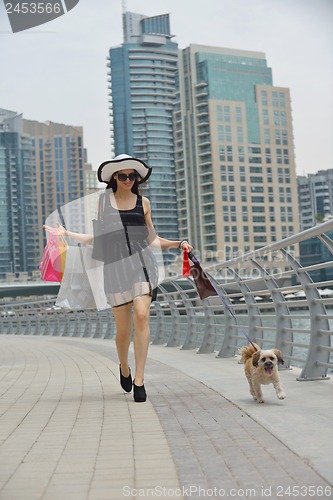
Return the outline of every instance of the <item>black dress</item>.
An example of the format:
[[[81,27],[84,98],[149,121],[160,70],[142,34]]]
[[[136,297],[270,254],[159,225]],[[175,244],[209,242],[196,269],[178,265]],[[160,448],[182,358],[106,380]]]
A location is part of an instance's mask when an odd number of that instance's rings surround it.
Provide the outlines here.
[[[135,207],[130,210],[118,210],[111,205],[110,194],[106,190],[104,213],[104,226],[107,231],[107,256],[104,263],[104,287],[109,304],[114,308],[131,302],[137,297],[145,295],[152,296],[152,301],[156,299],[158,279],[158,268],[156,259],[149,246],[148,239],[149,231],[145,220],[141,194],[138,195]]]

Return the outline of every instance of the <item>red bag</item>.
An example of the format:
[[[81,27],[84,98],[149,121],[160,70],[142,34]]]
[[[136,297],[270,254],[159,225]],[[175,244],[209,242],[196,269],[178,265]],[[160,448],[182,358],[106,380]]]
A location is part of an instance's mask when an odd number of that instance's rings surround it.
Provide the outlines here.
[[[188,252],[189,251],[185,250],[183,252],[183,259],[182,272],[182,276],[189,276],[191,275],[190,270],[190,265],[189,261]]]
[[[62,279],[64,268],[66,252],[66,243],[59,241],[58,235],[56,229],[50,236],[45,247],[40,268],[41,273],[43,281],[57,282],[60,283]]]

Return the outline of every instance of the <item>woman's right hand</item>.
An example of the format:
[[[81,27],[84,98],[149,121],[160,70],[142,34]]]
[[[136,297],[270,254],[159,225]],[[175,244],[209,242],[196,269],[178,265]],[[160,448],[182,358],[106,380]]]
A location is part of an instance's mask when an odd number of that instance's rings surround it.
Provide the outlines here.
[[[56,232],[59,236],[66,236],[66,229],[62,226],[58,224],[56,228],[47,225],[43,225],[43,227],[47,232],[52,233]]]

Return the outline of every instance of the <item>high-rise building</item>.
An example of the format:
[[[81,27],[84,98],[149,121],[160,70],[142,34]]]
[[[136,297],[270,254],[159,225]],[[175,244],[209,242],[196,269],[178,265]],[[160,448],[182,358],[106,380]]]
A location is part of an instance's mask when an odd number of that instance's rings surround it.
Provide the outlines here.
[[[34,148],[30,137],[23,132],[22,115],[12,111],[0,109],[0,181],[1,185],[0,196],[0,279],[5,278],[8,273],[30,273],[37,269],[39,264],[38,239],[39,229],[37,223],[37,189]]]
[[[172,39],[168,14],[154,17],[150,17],[126,11],[123,15],[123,26],[124,38],[122,46],[110,48],[108,60],[110,71],[109,83],[110,95],[110,113],[112,120],[112,145],[114,155],[126,153],[147,162],[154,169],[144,193],[149,197],[152,208],[153,220],[156,230],[161,236],[172,239],[178,239],[177,207],[174,159],[173,112],[178,54],[178,46]]]
[[[74,200],[84,196],[85,192],[84,172],[85,160],[85,152],[83,142],[83,130],[81,126],[75,127],[57,123],[49,122],[42,123],[37,121],[23,119],[23,129],[32,139],[35,154],[37,186],[38,212],[37,223],[40,229],[40,236],[39,247],[42,254],[44,244],[42,227],[46,219],[52,212]],[[67,219],[70,227],[74,230],[84,227],[84,214],[76,213],[72,210]]]
[[[300,222],[300,229],[304,230],[314,226],[318,223],[322,222],[328,217],[333,215],[333,169],[326,170],[321,170],[314,174],[308,174],[308,176],[297,176],[298,192],[298,198]]]
[[[90,164],[87,163],[87,153],[83,146],[83,128],[49,122],[43,123],[24,119],[22,114],[0,108],[0,180],[3,186],[0,197],[0,278],[5,278],[8,273],[31,273],[38,270],[45,242],[45,232],[42,227],[49,215],[70,202],[97,190],[97,177]],[[81,210],[82,203],[72,204],[66,218],[73,230],[84,231],[86,222],[85,210]],[[92,197],[87,197],[87,202],[91,203]]]
[[[203,261],[228,259],[286,237],[298,231],[298,215],[296,175],[290,97],[288,88],[273,86],[272,71],[268,68],[264,53],[196,45],[191,45],[179,53],[179,83],[174,116],[176,165],[180,236],[188,239],[201,252]]]

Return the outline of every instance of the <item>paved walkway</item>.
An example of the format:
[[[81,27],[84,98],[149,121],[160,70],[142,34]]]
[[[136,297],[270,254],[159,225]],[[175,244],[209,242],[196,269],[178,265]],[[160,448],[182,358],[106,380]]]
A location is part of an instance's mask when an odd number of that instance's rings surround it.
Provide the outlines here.
[[[283,402],[277,399],[271,385],[264,388],[265,404],[259,405],[250,398],[242,367],[236,359],[216,359],[213,355],[151,345],[145,383],[150,400],[143,404],[134,403],[131,394],[124,394],[119,387],[117,359],[113,340],[62,337],[0,336],[0,500],[122,500],[126,498],[272,498],[332,498],[333,464],[332,444],[333,380],[316,382],[296,382],[297,369],[280,373],[288,397]]]

